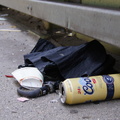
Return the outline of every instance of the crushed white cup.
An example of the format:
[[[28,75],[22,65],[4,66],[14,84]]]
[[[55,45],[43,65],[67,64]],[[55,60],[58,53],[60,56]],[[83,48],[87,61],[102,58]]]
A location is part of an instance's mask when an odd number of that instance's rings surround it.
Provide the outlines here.
[[[12,74],[17,81],[18,81],[20,85],[26,88],[38,88],[42,87],[44,80],[42,79],[44,79],[42,74],[37,68],[33,67],[26,67],[18,69],[13,72],[12,73]]]

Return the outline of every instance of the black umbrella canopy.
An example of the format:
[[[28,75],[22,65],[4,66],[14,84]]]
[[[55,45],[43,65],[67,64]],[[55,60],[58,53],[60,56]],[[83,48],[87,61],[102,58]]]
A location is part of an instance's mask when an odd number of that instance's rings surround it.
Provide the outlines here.
[[[68,78],[79,77],[86,75],[88,76],[102,74],[106,74],[111,73],[112,69],[113,71],[113,67],[115,60],[110,55],[106,54],[106,53],[105,49],[101,43],[96,40],[82,44],[78,46],[70,46],[56,47],[51,43],[48,41],[43,39],[39,39],[39,40],[33,49],[30,53],[24,56],[24,58],[26,66],[30,64],[32,64],[40,70],[43,74],[49,78],[52,78],[52,80],[60,80],[60,81]]]

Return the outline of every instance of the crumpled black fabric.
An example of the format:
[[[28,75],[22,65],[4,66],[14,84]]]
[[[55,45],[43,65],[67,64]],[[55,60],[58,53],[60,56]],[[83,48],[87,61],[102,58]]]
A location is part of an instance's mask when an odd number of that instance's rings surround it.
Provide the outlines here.
[[[51,43],[48,41],[43,39],[39,39],[39,40],[33,49],[29,54],[25,55],[24,54],[25,65],[33,64],[36,67],[46,76],[51,79],[56,81],[59,80],[61,81],[68,78],[80,77],[85,75],[92,76],[90,75],[109,74],[113,70],[113,66],[115,62],[114,58],[106,53],[106,51],[102,44],[96,40],[82,44],[78,46],[68,46],[56,47]]]

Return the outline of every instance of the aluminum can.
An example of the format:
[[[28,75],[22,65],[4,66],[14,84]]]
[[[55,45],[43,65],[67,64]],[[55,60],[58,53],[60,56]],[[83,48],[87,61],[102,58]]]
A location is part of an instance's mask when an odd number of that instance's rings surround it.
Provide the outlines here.
[[[60,93],[61,95],[60,100],[62,103],[71,104],[76,104],[90,102],[97,101],[108,100],[120,98],[120,73],[118,74],[102,75],[86,77],[71,78],[67,79],[61,83],[59,87],[60,87]]]

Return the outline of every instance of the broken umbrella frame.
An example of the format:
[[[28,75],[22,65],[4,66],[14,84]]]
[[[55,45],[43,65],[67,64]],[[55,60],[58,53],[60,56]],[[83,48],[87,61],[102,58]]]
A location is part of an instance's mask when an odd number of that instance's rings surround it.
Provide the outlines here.
[[[54,87],[54,83],[53,82],[49,82],[45,84],[44,83],[43,87],[31,90],[25,89],[25,88],[21,86],[21,87],[17,89],[17,91],[19,94],[20,95],[25,97],[32,98],[43,96],[49,93],[53,93],[55,91]]]
[[[24,65],[19,66],[19,68],[24,67],[30,67],[32,66],[38,68],[43,75],[44,77],[44,82],[48,85],[44,84],[43,87],[35,90],[25,90],[22,88],[18,88],[18,90],[17,90],[20,95],[28,97],[38,97],[47,94],[49,91],[50,93],[51,85],[53,89],[52,93],[53,92],[57,89],[59,89],[59,83],[64,80],[68,78],[83,77],[81,76],[87,75],[87,76],[103,74],[110,74],[115,72],[113,68],[114,64],[115,64],[115,60],[112,56],[107,54],[105,48],[96,40],[94,40],[90,42],[82,44],[78,46],[68,46],[56,47],[51,43],[48,41],[44,39],[39,39],[39,40],[33,49],[29,54],[25,55],[24,56],[25,65]],[[52,84],[49,82],[52,81]]]

